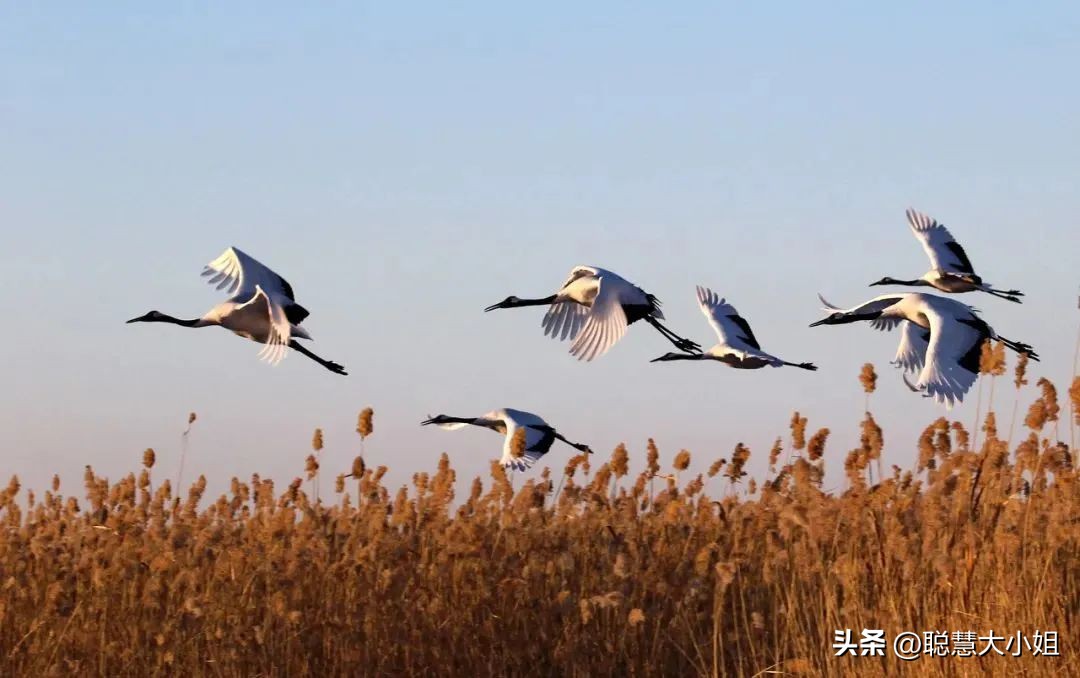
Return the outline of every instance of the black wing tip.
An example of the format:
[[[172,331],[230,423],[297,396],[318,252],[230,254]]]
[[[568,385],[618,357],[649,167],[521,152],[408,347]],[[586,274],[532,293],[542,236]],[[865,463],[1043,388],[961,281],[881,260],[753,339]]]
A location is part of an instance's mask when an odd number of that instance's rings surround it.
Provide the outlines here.
[[[308,310],[299,304],[291,304],[284,307],[284,312],[289,322],[294,325],[298,325],[304,321],[310,314]]]

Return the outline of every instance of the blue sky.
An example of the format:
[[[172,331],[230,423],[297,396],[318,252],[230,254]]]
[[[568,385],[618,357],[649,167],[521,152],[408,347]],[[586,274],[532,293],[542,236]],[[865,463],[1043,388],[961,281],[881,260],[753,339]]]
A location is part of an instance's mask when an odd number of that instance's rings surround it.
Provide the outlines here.
[[[1072,85],[1080,58],[1080,9],[1074,4],[768,4],[548,3],[529,8],[498,3],[336,3],[301,11],[290,3],[168,4],[116,3],[104,7],[75,3],[0,7],[0,218],[4,225],[0,311],[5,319],[0,425],[5,468],[38,489],[58,470],[73,491],[85,463],[114,477],[136,466],[143,447],[156,447],[164,474],[172,475],[187,411],[199,412],[185,475],[206,472],[221,481],[258,472],[286,481],[301,473],[314,427],[325,428],[327,475],[347,467],[356,450],[355,415],[365,405],[377,409],[369,462],[390,464],[395,485],[448,452],[463,478],[484,471],[501,443],[483,430],[449,433],[416,426],[427,413],[478,414],[501,405],[536,411],[569,436],[605,451],[624,440],[639,459],[651,434],[667,459],[687,447],[701,466],[744,441],[756,472],[795,408],[834,432],[826,462],[838,478],[864,403],[855,375],[866,360],[882,372],[873,407],[885,429],[888,463],[910,464],[916,432],[943,410],[910,394],[887,364],[898,340],[863,327],[807,328],[820,314],[815,292],[848,306],[878,293],[865,285],[885,275],[917,277],[928,263],[903,220],[906,206],[920,208],[950,225],[987,281],[1027,292],[1024,306],[967,295],[1001,334],[1032,343],[1044,357],[1036,372],[1067,384],[1077,328],[1080,92]],[[580,364],[540,331],[541,309],[481,313],[508,294],[546,296],[576,263],[610,267],[661,298],[672,328],[707,345],[714,340],[694,301],[694,284],[709,285],[737,305],[768,351],[821,366],[817,374],[785,369],[742,373],[715,365],[647,363],[669,347],[653,330],[635,325],[622,342],[595,363]],[[220,331],[122,323],[152,308],[183,317],[199,315],[220,299],[197,273],[228,245],[239,246],[288,277],[306,308],[315,352],[347,365],[352,376],[340,379],[295,354],[275,369],[257,361],[257,346]],[[970,424],[976,396],[953,413]],[[1012,394],[999,387],[998,409],[1011,410]]]

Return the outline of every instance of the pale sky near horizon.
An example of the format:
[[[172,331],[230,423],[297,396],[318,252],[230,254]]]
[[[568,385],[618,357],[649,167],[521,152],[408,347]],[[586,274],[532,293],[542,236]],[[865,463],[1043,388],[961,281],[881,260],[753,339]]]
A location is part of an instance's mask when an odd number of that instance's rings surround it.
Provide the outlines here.
[[[184,477],[207,473],[215,492],[255,471],[284,483],[302,472],[314,427],[325,428],[324,477],[346,469],[358,448],[355,414],[368,404],[377,410],[368,463],[389,463],[394,486],[449,452],[461,479],[485,472],[502,443],[486,430],[447,432],[416,425],[430,412],[472,416],[503,405],[532,411],[605,455],[621,440],[640,461],[648,435],[656,438],[666,463],[681,447],[693,451],[698,469],[746,442],[755,476],[796,408],[833,432],[826,456],[831,486],[841,486],[844,455],[857,442],[864,397],[856,378],[862,362],[875,362],[881,378],[871,406],[885,431],[887,464],[911,465],[917,433],[945,409],[910,393],[888,365],[899,339],[861,326],[807,328],[821,316],[815,292],[847,307],[884,291],[866,285],[883,276],[918,277],[928,265],[903,216],[911,205],[949,225],[985,280],[1027,292],[1024,305],[965,294],[1002,335],[1034,344],[1044,359],[1031,373],[1056,380],[1064,402],[1077,334],[1080,93],[1074,85],[1080,54],[1080,5],[1058,2],[1003,6],[981,3],[682,3],[676,8],[655,3],[331,3],[301,10],[291,3],[8,4],[0,8],[0,269],[5,336],[0,364],[0,438],[7,474],[40,491],[55,471],[78,494],[85,463],[114,478],[137,467],[144,447],[157,449],[162,477],[172,477],[187,412],[198,412]],[[553,292],[576,263],[609,267],[662,299],[671,328],[708,346],[715,340],[694,299],[694,284],[712,286],[748,319],[766,350],[822,369],[738,371],[711,364],[648,364],[671,347],[650,328],[636,324],[606,356],[580,364],[540,331],[541,308],[481,312],[509,294],[543,296]],[[198,316],[221,299],[198,273],[228,245],[237,245],[286,277],[308,310],[314,351],[349,368],[343,379],[294,353],[275,369],[258,361],[258,346],[219,330],[123,324],[151,308],[182,317]],[[972,423],[979,385],[951,416]],[[994,402],[1007,418],[1014,394],[1003,381]],[[556,446],[549,463],[559,470],[573,450]]]

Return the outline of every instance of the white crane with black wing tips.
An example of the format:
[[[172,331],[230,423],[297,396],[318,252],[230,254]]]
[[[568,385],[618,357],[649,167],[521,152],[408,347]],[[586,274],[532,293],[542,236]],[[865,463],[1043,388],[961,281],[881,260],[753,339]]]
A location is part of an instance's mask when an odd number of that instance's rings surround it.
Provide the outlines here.
[[[919,374],[913,387],[949,407],[961,401],[978,377],[981,351],[985,340],[998,340],[1014,351],[1027,354],[1032,360],[1039,360],[1031,346],[1001,337],[971,307],[952,299],[924,293],[903,293],[879,296],[849,309],[841,309],[819,296],[829,315],[809,326],[844,324],[867,320],[877,330],[891,330],[902,324],[903,333],[893,362],[907,372]]]
[[[458,417],[441,414],[424,420],[421,425],[434,425],[447,430],[457,430],[470,425],[490,429],[504,436],[503,452],[499,463],[505,468],[522,471],[532,466],[544,455],[548,452],[555,440],[559,440],[584,453],[592,453],[591,449],[586,445],[569,441],[539,416],[529,412],[508,408],[502,408],[477,417]],[[514,457],[513,440],[519,429],[524,431],[524,448],[522,456]]]
[[[931,217],[912,209],[907,209],[906,214],[912,232],[922,245],[930,260],[932,269],[919,278],[910,280],[897,279],[887,276],[870,285],[928,286],[947,293],[961,293],[975,291],[982,291],[1001,298],[1018,303],[1023,293],[1017,290],[999,290],[986,283],[975,272],[973,266],[964,249],[944,226]]]
[[[192,319],[179,319],[155,310],[126,322],[164,322],[192,328],[220,326],[240,336],[265,345],[258,355],[271,364],[276,364],[283,359],[290,347],[337,374],[347,374],[341,365],[317,356],[295,340],[300,339],[311,340],[310,335],[299,325],[310,313],[296,302],[292,287],[285,279],[264,265],[235,247],[230,247],[206,266],[202,274],[209,277],[209,283],[227,291],[229,298],[211,309],[201,317]]]
[[[811,363],[794,363],[785,361],[762,350],[747,321],[739,315],[735,308],[710,289],[697,286],[697,297],[699,306],[718,336],[720,342],[701,354],[668,353],[650,362],[684,360],[715,360],[737,369],[757,369],[769,366],[775,367],[790,366],[812,371],[817,370],[816,366]]]

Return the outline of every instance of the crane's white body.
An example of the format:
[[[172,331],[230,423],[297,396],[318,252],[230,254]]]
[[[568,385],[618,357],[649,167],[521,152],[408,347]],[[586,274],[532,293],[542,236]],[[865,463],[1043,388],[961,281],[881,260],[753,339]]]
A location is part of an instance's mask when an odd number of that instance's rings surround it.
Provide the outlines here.
[[[241,337],[263,344],[270,343],[273,327],[269,319],[273,316],[272,304],[265,295],[256,295],[244,303],[230,300],[220,303],[202,316],[208,325],[217,325],[229,330]],[[289,337],[311,339],[307,331],[301,326],[290,323],[285,343]]]
[[[569,352],[580,360],[590,361],[603,354],[625,335],[628,324],[647,315],[657,319],[664,318],[654,297],[615,273],[598,267],[578,266],[572,269],[566,281],[557,293],[541,323],[546,335],[562,340],[569,338],[573,341]],[[627,307],[635,310],[635,317],[627,318]]]
[[[271,364],[277,364],[286,355],[290,340],[294,337],[306,339],[312,338],[305,330],[289,320],[289,309],[300,309],[294,315],[300,322],[308,313],[296,304],[291,286],[278,274],[237,248],[230,247],[205,267],[202,276],[210,276],[208,282],[220,289],[227,289],[231,297],[203,314],[202,321],[207,325],[218,325],[240,336],[265,345],[259,356]]]

